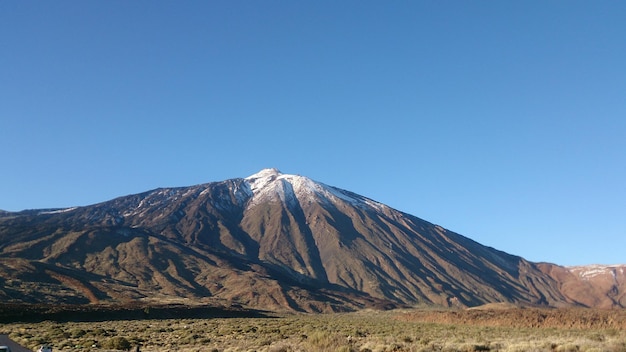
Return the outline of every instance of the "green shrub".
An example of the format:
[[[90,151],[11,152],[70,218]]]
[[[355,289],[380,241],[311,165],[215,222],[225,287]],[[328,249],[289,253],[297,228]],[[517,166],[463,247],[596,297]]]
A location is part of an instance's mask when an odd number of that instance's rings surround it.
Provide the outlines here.
[[[560,352],[576,352],[580,349],[578,345],[570,344],[564,344],[566,345],[561,345],[556,348],[555,351]]]
[[[72,329],[69,333],[71,338],[78,338],[82,337],[88,333],[85,330],[81,329]]]
[[[131,349],[131,343],[125,337],[117,336],[107,340],[104,344],[105,349],[106,348],[118,350],[122,350],[127,351]]]
[[[95,336],[108,336],[108,334],[106,330],[102,328],[97,328],[91,333]]]

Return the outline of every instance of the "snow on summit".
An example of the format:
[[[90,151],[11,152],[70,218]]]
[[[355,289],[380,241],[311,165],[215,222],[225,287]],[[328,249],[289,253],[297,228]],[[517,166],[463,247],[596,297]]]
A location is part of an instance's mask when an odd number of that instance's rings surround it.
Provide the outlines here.
[[[284,203],[292,205],[298,202],[320,200],[326,202],[333,202],[339,199],[361,207],[370,207],[379,208],[384,205],[379,203],[352,193],[314,181],[309,178],[300,175],[284,174],[276,168],[268,168],[260,171],[244,179],[249,186],[253,194],[251,205],[257,204],[263,201],[279,199]]]
[[[575,266],[567,267],[569,271],[580,276],[581,278],[586,279],[592,278],[599,275],[604,275],[611,274],[614,278],[618,273],[622,275],[625,273],[626,265],[603,265],[596,264],[592,265],[580,266]]]

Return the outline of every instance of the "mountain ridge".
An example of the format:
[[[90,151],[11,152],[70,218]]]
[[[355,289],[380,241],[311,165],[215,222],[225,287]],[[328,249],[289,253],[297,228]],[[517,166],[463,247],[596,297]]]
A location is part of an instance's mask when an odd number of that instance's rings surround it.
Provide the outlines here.
[[[626,301],[622,279],[590,281],[554,264],[529,262],[522,258],[480,244],[468,238],[355,193],[314,181],[304,176],[284,174],[276,169],[265,169],[251,176],[184,187],[160,188],[83,207],[0,214],[0,276],[3,286],[0,297],[10,301],[20,301],[21,294],[31,300],[74,301],[86,303],[132,300],[181,300],[191,302],[210,302],[311,312],[359,309],[365,307],[389,307],[421,304],[466,307],[498,302],[505,302],[528,305],[622,307]],[[578,296],[577,287],[586,295],[592,293],[593,299]]]

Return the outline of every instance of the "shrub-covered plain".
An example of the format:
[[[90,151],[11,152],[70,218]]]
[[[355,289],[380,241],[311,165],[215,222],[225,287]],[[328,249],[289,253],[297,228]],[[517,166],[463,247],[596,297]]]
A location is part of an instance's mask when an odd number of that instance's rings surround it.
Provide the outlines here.
[[[23,345],[34,349],[41,344],[51,344],[54,351],[95,351],[136,350],[137,346],[143,351],[266,351],[270,352],[289,351],[411,351],[527,351],[582,352],[589,351],[626,352],[626,331],[622,326],[624,314],[620,313],[610,318],[612,323],[585,326],[576,323],[576,319],[587,321],[597,316],[587,310],[561,315],[563,324],[539,325],[533,323],[524,324],[522,319],[497,319],[517,314],[521,316],[535,314],[528,310],[488,311],[481,313],[465,313],[468,311],[376,311],[368,310],[353,313],[321,314],[288,314],[267,318],[239,318],[132,320],[97,322],[69,322],[11,323],[0,326],[0,331]]]

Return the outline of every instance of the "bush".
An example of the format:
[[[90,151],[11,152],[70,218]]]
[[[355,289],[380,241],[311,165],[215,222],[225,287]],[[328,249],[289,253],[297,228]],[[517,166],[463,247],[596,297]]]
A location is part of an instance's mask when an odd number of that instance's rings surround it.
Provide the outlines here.
[[[570,344],[564,344],[566,345],[561,345],[556,348],[555,350],[558,352],[576,352],[580,349],[578,345]]]
[[[78,338],[82,337],[88,333],[83,329],[72,329],[70,332],[70,336],[74,338]]]
[[[131,343],[125,337],[117,336],[107,340],[104,345],[105,348],[113,349],[118,350],[122,350],[127,351],[131,349]]]
[[[95,336],[107,336],[109,335],[105,329],[101,328],[97,328],[91,333]]]

